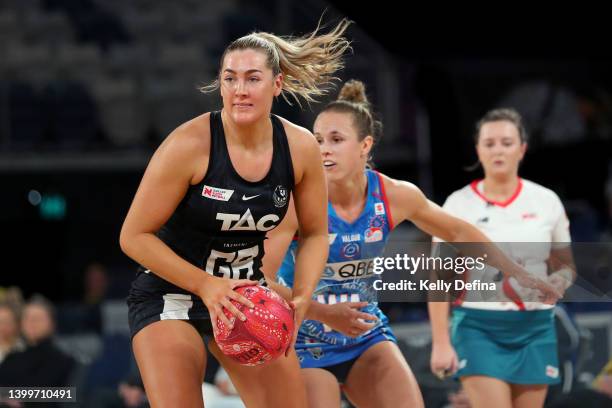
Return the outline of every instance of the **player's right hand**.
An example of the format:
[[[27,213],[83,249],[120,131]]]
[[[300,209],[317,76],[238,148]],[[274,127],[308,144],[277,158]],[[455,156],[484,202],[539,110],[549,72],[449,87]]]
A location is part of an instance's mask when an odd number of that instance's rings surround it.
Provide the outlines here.
[[[201,289],[199,295],[207,308],[210,314],[213,329],[216,333],[217,327],[217,319],[220,319],[227,327],[231,329],[236,318],[244,321],[247,317],[229,300],[234,300],[250,308],[254,308],[254,304],[249,300],[235,291],[233,289],[242,286],[256,285],[258,282],[245,279],[238,280],[221,278],[209,275]],[[225,308],[232,316],[229,320],[223,311]]]
[[[291,337],[290,343],[285,352],[285,357],[289,356],[290,352],[295,349],[295,346],[297,339],[298,332],[307,311],[311,303],[311,299],[299,296],[293,298],[288,302],[293,312],[294,322],[294,330]]]
[[[374,315],[362,312],[359,309],[366,307],[369,302],[340,302],[342,303],[320,305],[323,318],[322,322],[326,324],[331,328],[347,336],[354,338],[358,337],[371,329],[377,324],[378,318]]]
[[[452,345],[448,343],[440,344],[433,343],[432,352],[430,362],[430,368],[433,374],[441,380],[455,373],[458,368],[458,357]]]

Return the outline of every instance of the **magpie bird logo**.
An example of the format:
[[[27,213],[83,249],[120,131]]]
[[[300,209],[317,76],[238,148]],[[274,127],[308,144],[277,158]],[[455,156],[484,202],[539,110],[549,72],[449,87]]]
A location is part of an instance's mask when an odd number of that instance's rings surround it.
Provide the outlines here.
[[[274,205],[277,207],[283,207],[287,204],[288,198],[288,193],[287,189],[283,186],[282,185],[278,185],[275,189],[273,193],[273,197]]]

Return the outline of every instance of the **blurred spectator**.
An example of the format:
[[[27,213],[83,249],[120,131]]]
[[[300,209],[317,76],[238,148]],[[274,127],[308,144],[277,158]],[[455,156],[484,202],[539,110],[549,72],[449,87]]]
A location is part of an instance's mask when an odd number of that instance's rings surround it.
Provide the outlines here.
[[[19,314],[24,304],[24,301],[21,289],[14,286],[6,288],[0,286],[0,302],[8,305],[14,309]]]
[[[25,345],[20,337],[19,328],[19,319],[17,311],[8,304],[2,303],[0,306],[0,364],[9,353],[24,350]]]
[[[87,405],[89,408],[144,408],[149,406],[144,389],[144,386],[137,367],[134,363],[132,370],[119,384],[115,390],[99,388],[94,391]]]
[[[148,406],[146,399],[146,395],[142,384],[140,385],[130,384],[123,381],[119,386],[118,392],[121,399],[124,407],[128,408],[132,408]]]
[[[110,285],[110,280],[105,266],[98,262],[89,262],[82,273],[81,288],[79,291],[79,301],[61,302],[58,306],[58,330],[59,334],[94,333],[102,334],[103,330],[102,305],[104,301],[108,299],[108,289]]]
[[[23,351],[10,353],[0,365],[0,385],[5,386],[67,386],[69,378],[75,365],[75,361],[54,345],[53,338],[55,326],[54,306],[47,300],[41,296],[35,296],[24,307],[21,318],[21,328],[26,347]]]
[[[84,279],[84,291],[83,302],[87,305],[95,305],[99,304],[106,299],[106,295],[109,284],[109,278],[105,267],[101,263],[93,262],[86,267]]]
[[[83,285],[83,294],[82,303],[84,308],[82,309],[83,315],[83,321],[77,325],[81,331],[90,331],[98,333],[102,333],[102,322],[101,303],[105,300],[109,284],[109,278],[105,266],[97,262],[92,262],[85,269]]]

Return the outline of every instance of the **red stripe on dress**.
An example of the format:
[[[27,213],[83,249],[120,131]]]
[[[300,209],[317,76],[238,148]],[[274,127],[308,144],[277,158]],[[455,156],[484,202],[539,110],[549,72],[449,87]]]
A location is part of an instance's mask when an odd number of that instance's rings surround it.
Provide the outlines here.
[[[387,216],[387,218],[389,222],[389,228],[391,231],[394,227],[392,216],[390,209],[390,207],[383,180],[380,173],[376,170],[375,173],[378,178],[379,184],[382,194],[382,199],[386,210]]]
[[[520,308],[518,309],[522,311],[526,310],[524,304],[522,300],[518,294],[511,285],[509,281],[509,279],[505,278],[503,280],[503,290],[506,295]]]

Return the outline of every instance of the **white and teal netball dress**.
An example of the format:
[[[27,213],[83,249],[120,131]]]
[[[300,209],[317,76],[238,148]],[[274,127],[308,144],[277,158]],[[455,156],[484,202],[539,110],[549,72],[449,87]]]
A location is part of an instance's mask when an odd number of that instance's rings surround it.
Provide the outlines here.
[[[457,376],[482,375],[497,378],[513,384],[555,384],[559,382],[557,343],[552,305],[523,301],[518,290],[505,279],[499,283],[501,287],[499,301],[487,302],[477,299],[478,293],[467,293],[454,304],[451,322],[451,338],[459,360]],[[517,189],[507,202],[498,202],[487,199],[483,193],[482,180],[474,182],[450,195],[442,207],[449,213],[475,225],[512,258],[538,277],[546,279],[547,273],[547,261],[551,249],[565,247],[570,243],[569,224],[562,203],[554,192],[528,180],[520,179]],[[472,270],[466,273],[466,280],[484,280],[498,273],[493,267],[483,271]],[[511,245],[507,243],[526,243]]]
[[[378,172],[366,169],[367,183],[367,201],[362,213],[353,223],[348,223],[337,216],[331,204],[328,203],[329,231],[330,250],[325,270],[313,294],[313,300],[328,304],[364,301],[370,302],[362,311],[377,316],[379,320],[374,328],[357,338],[351,338],[331,329],[319,321],[305,320],[300,328],[296,345],[296,349],[302,368],[326,368],[355,359],[371,346],[382,341],[397,341],[388,325],[388,319],[378,307],[376,293],[371,284],[377,275],[373,275],[373,259],[383,255],[384,247],[393,226],[382,180]],[[289,287],[293,286],[295,260],[297,241],[293,240],[278,273],[279,282]]]

